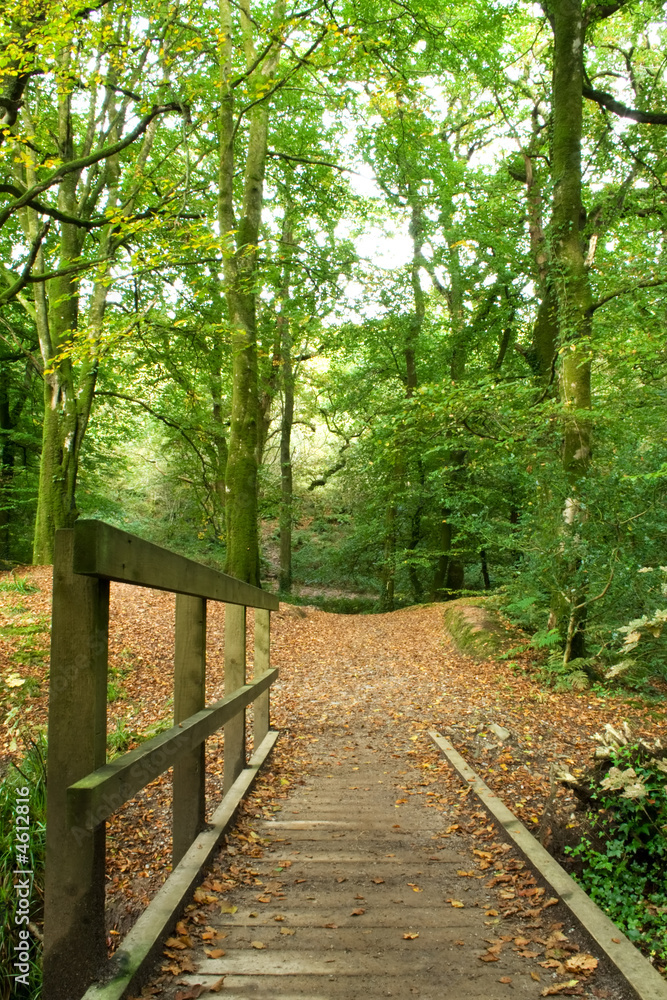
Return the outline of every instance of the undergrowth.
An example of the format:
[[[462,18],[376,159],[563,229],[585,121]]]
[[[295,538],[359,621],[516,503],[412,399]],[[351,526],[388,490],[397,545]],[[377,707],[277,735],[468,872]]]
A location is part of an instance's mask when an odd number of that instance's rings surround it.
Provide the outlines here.
[[[580,863],[578,879],[591,897],[662,972],[667,971],[667,883],[665,877],[667,858],[667,750],[663,756],[637,742],[611,748],[608,757],[609,768],[604,778],[590,776],[587,782],[591,795],[587,812],[588,832],[574,848],[566,848],[566,852]]]
[[[6,917],[0,926],[0,967],[2,974],[0,985],[0,1000],[8,1000],[13,997],[23,1000],[37,1000],[41,995],[42,976],[41,967],[41,925],[43,918],[43,900],[46,811],[46,739],[41,733],[25,738],[26,753],[20,764],[10,764],[0,787],[0,908]],[[18,868],[32,872],[30,902],[30,960],[27,986],[14,980],[17,947],[19,927],[15,922],[17,897],[15,884],[19,877],[14,872]],[[16,808],[19,790],[29,790],[29,836],[27,842],[27,864],[16,856],[17,841]]]

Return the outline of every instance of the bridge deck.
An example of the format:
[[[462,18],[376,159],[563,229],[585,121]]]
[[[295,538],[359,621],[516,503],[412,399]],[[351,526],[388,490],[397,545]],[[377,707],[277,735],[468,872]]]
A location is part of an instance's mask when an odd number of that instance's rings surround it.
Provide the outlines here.
[[[552,971],[541,966],[550,935],[559,934],[563,918],[556,906],[538,910],[547,897],[537,894],[532,917],[501,919],[498,891],[536,886],[533,876],[490,831],[486,842],[455,834],[443,836],[453,817],[433,807],[433,788],[407,755],[409,741],[399,748],[383,734],[357,729],[356,734],[331,731],[318,742],[319,758],[273,820],[255,820],[257,833],[267,841],[263,857],[254,863],[257,885],[225,894],[223,905],[237,905],[235,914],[220,914],[220,905],[212,905],[205,919],[220,936],[197,942],[190,954],[195,971],[175,976],[162,995],[174,1000],[179,992],[187,997],[196,983],[209,989],[225,977],[221,993],[229,1000],[353,1000],[415,996],[423,1000],[441,1000],[448,997],[499,1000],[517,990],[523,998],[536,998],[555,981]],[[513,873],[512,885],[486,886],[498,865]],[[499,861],[484,871],[474,849],[481,848]],[[211,958],[206,951],[224,950],[224,954]]]

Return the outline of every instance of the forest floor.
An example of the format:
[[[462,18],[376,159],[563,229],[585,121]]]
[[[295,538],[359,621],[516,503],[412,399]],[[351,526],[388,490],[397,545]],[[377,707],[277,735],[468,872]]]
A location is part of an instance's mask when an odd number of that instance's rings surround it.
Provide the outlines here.
[[[409,766],[403,779],[396,777],[395,814],[413,801],[443,813],[443,827],[452,837],[485,837],[479,807],[429,741],[427,730],[440,730],[509,807],[558,857],[564,830],[576,832],[577,818],[573,796],[551,780],[551,764],[564,764],[575,773],[590,766],[595,748],[594,734],[626,720],[635,734],[650,740],[665,732],[667,704],[649,704],[623,693],[553,692],[540,685],[538,672],[526,656],[515,657],[515,667],[492,659],[480,663],[456,652],[443,623],[443,605],[420,606],[382,615],[341,615],[285,604],[272,617],[272,664],[281,668],[272,696],[272,722],[282,733],[270,762],[240,812],[238,822],[198,903],[217,900],[244,885],[258,885],[252,866],[264,851],[257,825],[273,815],[313,768],[322,766],[320,747],[326,747],[327,767],[337,767],[343,750],[328,747],[331,733],[376,732],[386,746],[394,741]],[[174,595],[111,584],[109,735],[113,748],[124,751],[169,718],[173,675]],[[7,586],[9,575],[0,576],[0,669],[4,714],[13,703],[18,709],[0,730],[0,761],[21,758],[22,735],[45,725],[47,717],[48,632],[52,570],[38,567],[19,572],[37,591],[26,594]],[[110,946],[124,934],[170,872],[170,778],[165,774],[131,801],[108,824],[107,896]],[[223,650],[224,606],[210,604],[208,620],[207,702],[223,696]],[[209,811],[215,809],[221,786],[221,739],[207,743]],[[512,896],[516,873],[506,880],[504,910],[518,913],[529,903]],[[166,976],[187,969],[187,952],[179,952],[180,960],[165,963]],[[488,729],[494,723],[510,731],[503,743]],[[492,864],[479,850],[473,861],[482,872]],[[249,615],[248,658],[252,661],[252,611]]]

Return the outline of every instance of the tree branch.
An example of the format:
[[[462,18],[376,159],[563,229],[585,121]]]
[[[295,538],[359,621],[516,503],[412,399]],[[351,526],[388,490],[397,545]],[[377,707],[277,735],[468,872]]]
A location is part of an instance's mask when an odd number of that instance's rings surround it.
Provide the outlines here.
[[[107,391],[95,391],[95,397],[108,397],[121,399],[141,407],[157,419],[169,427],[176,430],[186,440],[200,460],[203,472],[203,480],[207,490],[211,489],[206,472],[207,472],[205,459],[201,452],[192,439],[179,424],[152,408],[149,404],[138,398],[127,395],[119,392]]]
[[[321,477],[314,479],[308,487],[308,491],[313,491],[316,487],[326,485],[327,481],[337,472],[344,468],[347,462],[347,458],[341,458],[339,462],[332,466],[323,473]],[[349,441],[339,449],[341,453],[351,446]]]
[[[613,299],[622,295],[631,293],[641,288],[658,287],[667,284],[667,277],[660,279],[655,279],[638,282],[637,284],[619,289],[608,294],[590,305],[588,312],[590,316],[599,308]]]
[[[64,177],[117,154],[130,145],[145,131],[156,116],[171,111],[183,111],[183,105],[179,102],[172,102],[165,105],[154,106],[152,110],[140,120],[136,127],[124,138],[88,156],[62,164],[46,178],[32,187],[19,198],[0,212],[0,228],[5,224],[11,215],[19,209],[26,206],[40,194],[56,184]]]
[[[630,0],[600,0],[600,2],[594,3],[590,3],[583,11],[584,21],[585,27],[594,22],[606,19],[628,4]]]
[[[0,295],[0,309],[18,295],[23,288],[31,281],[31,271],[43,241],[48,233],[51,223],[46,222],[33,241],[28,259],[20,276],[7,290],[4,294]]]
[[[272,150],[267,150],[267,155],[273,157],[304,164],[320,165],[332,168],[341,172],[347,172],[358,176],[362,176],[360,173],[350,168],[341,166],[332,162],[290,155]]]
[[[595,90],[584,84],[582,91],[584,97],[611,111],[620,117],[627,118],[640,123],[658,125],[667,125],[667,113],[638,111],[627,106],[617,100],[613,95],[606,92]]]

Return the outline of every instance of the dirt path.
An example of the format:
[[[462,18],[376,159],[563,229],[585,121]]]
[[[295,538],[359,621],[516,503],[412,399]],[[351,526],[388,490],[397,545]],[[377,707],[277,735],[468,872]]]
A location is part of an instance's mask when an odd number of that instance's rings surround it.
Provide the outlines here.
[[[430,728],[441,730],[517,815],[549,844],[558,813],[570,819],[573,802],[566,792],[549,787],[550,763],[565,762],[571,770],[590,763],[593,732],[626,719],[638,734],[651,738],[664,728],[665,706],[649,710],[637,701],[585,692],[554,693],[543,690],[527,662],[518,657],[515,666],[490,661],[480,664],[456,653],[443,628],[443,608],[436,605],[382,615],[346,616],[283,605],[272,617],[272,661],[282,672],[273,696],[272,719],[282,734],[270,766],[240,814],[238,826],[189,912],[181,943],[156,971],[153,994],[186,992],[181,976],[194,972],[194,948],[208,946],[207,928],[235,893],[250,891],[241,906],[263,912],[265,905],[255,901],[276,858],[285,860],[276,827],[263,826],[282,806],[300,818],[312,796],[338,785],[346,821],[359,806],[360,788],[382,789],[371,808],[383,817],[373,852],[386,861],[385,886],[403,889],[403,904],[387,904],[339,924],[339,892],[347,891],[348,883],[332,884],[328,903],[339,929],[318,928],[323,935],[369,928],[371,944],[414,958],[438,930],[425,921],[419,938],[392,940],[377,912],[399,917],[422,896],[457,919],[460,908],[479,921],[452,953],[470,976],[490,975],[497,991],[523,982],[537,995],[554,984],[582,995],[624,999],[624,995],[597,975],[594,981],[567,971],[568,945],[577,945],[556,906],[542,910],[545,898],[510,852],[506,855],[493,827],[425,737]],[[109,731],[140,731],[169,716],[172,679],[173,599],[170,595],[113,585],[110,665],[118,696],[109,706]],[[111,944],[123,935],[169,873],[171,781],[165,775],[114,816],[108,827],[107,893]],[[34,650],[49,637],[38,632],[23,660],[19,639],[22,623],[47,620],[51,585],[48,569],[26,571],[42,590],[35,594],[0,593],[0,610],[5,630],[0,643],[0,669],[27,679],[21,719],[35,727],[46,721],[46,662]],[[207,700],[221,697],[224,607],[210,606]],[[422,860],[423,849],[440,844],[468,853],[453,884],[449,882],[454,860],[436,876]],[[210,740],[207,747],[209,810],[216,807],[221,767],[221,742]],[[305,870],[290,883],[290,893],[311,882],[316,898],[323,898],[322,870],[293,857]],[[447,897],[463,902],[465,885],[485,905],[489,890],[495,894],[496,917],[480,907],[453,907]],[[395,823],[412,834],[415,849],[384,850],[387,839],[402,845],[408,838],[391,832]],[[330,851],[362,833],[364,825],[351,827],[344,839],[331,836]],[[16,733],[3,731],[3,755],[16,755]],[[358,872],[356,890],[367,899],[369,888],[366,869]],[[450,962],[448,938],[444,931],[436,949]],[[297,932],[283,949],[299,948],[308,936]],[[489,728],[493,722],[510,731],[502,743]],[[369,758],[381,773],[360,776]],[[290,830],[291,848],[307,852],[294,841],[306,834]],[[512,978],[514,985],[497,982],[504,974]],[[413,896],[408,881],[424,891]],[[479,960],[488,944],[491,959]],[[400,886],[392,873],[401,869]],[[395,852],[398,862],[383,858]]]
[[[561,909],[526,866],[499,838],[498,831],[422,734],[429,723],[461,724],[461,703],[467,715],[496,705],[493,696],[471,705],[473,678],[461,675],[461,658],[453,658],[444,639],[437,607],[369,618],[337,616],[285,609],[277,622],[272,657],[283,669],[274,700],[273,718],[285,735],[269,780],[247,804],[241,830],[205,883],[197,903],[166,950],[164,962],[151,986],[170,1000],[187,1000],[220,985],[229,998],[307,997],[311,1000],[416,995],[425,1000],[445,996],[493,1000],[515,991],[526,997],[562,994],[625,1000],[623,990],[600,969],[591,976],[571,971],[578,965],[597,965]],[[270,793],[284,781],[288,798],[279,803]]]
[[[222,851],[218,867],[207,879],[196,906],[167,944],[159,975],[149,985],[167,1000],[183,1000],[221,990],[229,1000],[271,1000],[275,998],[326,1000],[416,996],[423,1000],[453,997],[462,1000],[502,1000],[511,995],[533,998],[558,993],[623,1000],[623,992],[597,974],[591,980],[567,966],[597,965],[579,936],[563,922],[568,919],[522,861],[502,842],[484,812],[443,806],[450,794],[449,774],[435,754],[428,764],[410,758],[412,743],[393,730],[358,720],[354,730],[333,726],[318,741],[318,755],[282,806],[255,816],[249,831],[260,839],[261,856],[243,866],[246,884],[222,895],[228,859]],[[462,830],[467,818],[473,823],[475,837]]]

